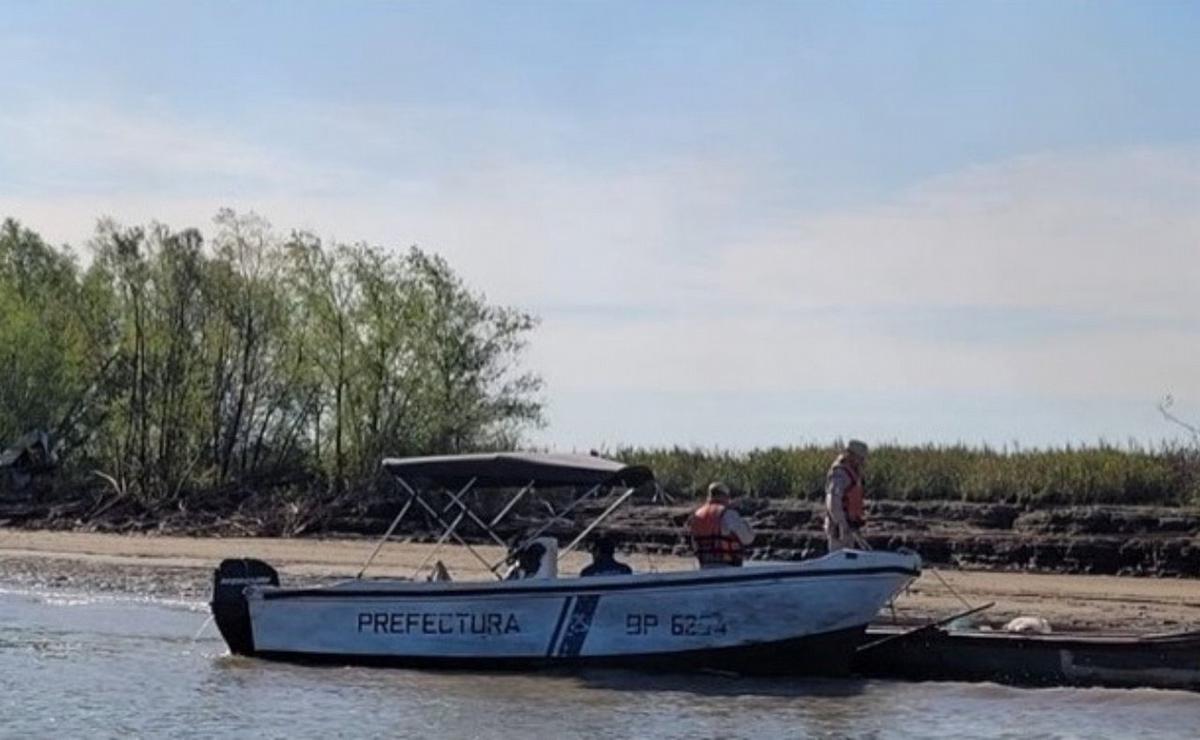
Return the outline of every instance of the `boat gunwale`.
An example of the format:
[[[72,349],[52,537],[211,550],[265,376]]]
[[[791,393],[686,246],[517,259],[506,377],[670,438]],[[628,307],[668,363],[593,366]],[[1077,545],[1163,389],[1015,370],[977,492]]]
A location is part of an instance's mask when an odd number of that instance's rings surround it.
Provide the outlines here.
[[[667,573],[643,573],[624,576],[577,577],[558,579],[530,579],[518,581],[482,582],[396,582],[391,588],[340,588],[355,581],[314,588],[259,587],[251,592],[265,600],[303,599],[414,598],[431,598],[448,599],[477,596],[503,597],[516,595],[579,594],[674,589],[696,586],[727,585],[797,579],[886,575],[890,574],[914,578],[920,576],[920,569],[894,565],[883,565],[855,568],[780,568],[773,566],[721,569],[742,571],[737,573],[686,571]],[[806,566],[817,561],[803,561]]]
[[[1158,633],[1141,635],[1133,633],[1073,632],[1045,633],[1018,633],[1001,631],[931,629],[920,636],[913,634],[914,638],[930,642],[971,641],[999,643],[994,647],[1010,646],[1017,647],[1024,645],[1045,649],[1069,649],[1073,647],[1123,648],[1140,649],[1156,647],[1167,648],[1200,647],[1200,630],[1187,630],[1171,633]],[[887,626],[873,625],[868,627],[868,635],[879,637],[902,636],[905,631]]]

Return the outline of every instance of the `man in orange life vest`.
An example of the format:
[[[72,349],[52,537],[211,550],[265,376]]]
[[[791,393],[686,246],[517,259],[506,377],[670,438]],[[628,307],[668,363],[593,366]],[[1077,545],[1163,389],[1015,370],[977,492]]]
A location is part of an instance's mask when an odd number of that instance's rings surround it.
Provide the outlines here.
[[[851,440],[841,454],[835,459],[826,476],[826,515],[824,524],[829,553],[852,546],[858,538],[857,531],[865,522],[865,508],[862,472],[866,461],[868,449],[866,444],[858,440]]]
[[[706,503],[699,507],[690,517],[688,523],[695,553],[702,568],[737,566],[742,565],[745,547],[752,543],[755,535],[749,526],[730,505],[730,491],[722,482],[713,482],[708,488]]]

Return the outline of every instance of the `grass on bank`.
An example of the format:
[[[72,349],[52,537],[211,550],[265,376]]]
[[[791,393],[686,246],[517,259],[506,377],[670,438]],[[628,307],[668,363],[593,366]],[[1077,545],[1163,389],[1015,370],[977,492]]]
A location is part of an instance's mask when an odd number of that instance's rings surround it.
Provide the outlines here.
[[[1124,449],[1109,445],[1029,451],[1009,451],[961,446],[907,446],[885,445],[872,450],[866,474],[869,497],[876,499],[909,500],[937,500],[1044,505],[1124,504],[1129,505],[1200,505],[1200,451],[1185,447],[1163,447],[1159,449]],[[713,480],[723,480],[742,494],[759,497],[820,499],[825,473],[838,450],[837,446],[814,446],[761,449],[743,453],[715,450],[675,448],[621,448],[614,453],[618,459],[650,465],[667,491],[696,496]]]

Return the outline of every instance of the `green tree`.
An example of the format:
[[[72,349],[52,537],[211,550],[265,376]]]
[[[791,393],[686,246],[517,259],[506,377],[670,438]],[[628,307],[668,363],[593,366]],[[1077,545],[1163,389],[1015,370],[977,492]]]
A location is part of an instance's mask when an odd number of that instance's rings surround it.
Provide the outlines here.
[[[519,369],[526,339],[536,322],[525,313],[492,305],[466,287],[445,261],[416,249],[401,254],[369,245],[325,244],[315,236],[298,232],[283,240],[259,216],[222,210],[211,241],[195,229],[174,230],[160,223],[133,228],[102,220],[91,244],[95,257],[83,272],[68,249],[52,249],[33,233],[7,221],[0,233],[0,433],[12,437],[30,428],[62,429],[80,468],[94,466],[150,510],[183,504],[185,491],[299,473],[316,473],[341,492],[349,481],[371,476],[383,455],[436,453],[513,444],[522,429],[540,422],[539,379]]]
[[[9,218],[0,225],[0,415],[0,441],[9,440],[31,429],[46,430],[57,438],[70,431],[77,406],[106,363],[97,356],[103,354],[104,320],[93,321],[90,310],[97,300],[91,284],[81,284],[78,266],[72,253],[50,247],[36,234]]]
[[[449,452],[514,445],[522,428],[541,423],[540,378],[533,374],[519,371],[519,359],[526,346],[526,336],[537,324],[531,315],[511,308],[489,305],[483,295],[471,292],[443,259],[414,248],[407,254],[406,263],[413,277],[421,328],[421,355],[427,364],[422,371],[426,381],[427,446]]]

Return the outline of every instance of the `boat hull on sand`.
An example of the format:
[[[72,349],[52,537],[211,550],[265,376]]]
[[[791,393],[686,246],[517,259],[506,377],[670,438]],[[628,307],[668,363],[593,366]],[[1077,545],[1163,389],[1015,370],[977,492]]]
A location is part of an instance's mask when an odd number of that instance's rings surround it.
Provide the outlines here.
[[[714,669],[749,674],[845,674],[865,629],[883,605],[919,574],[919,559],[913,554],[843,551],[817,560],[684,572],[586,578],[532,579],[486,583],[419,583],[403,581],[351,581],[324,588],[280,589],[273,570],[257,561],[225,561],[217,572],[213,608],[219,627],[234,653],[302,662],[460,668],[534,668],[596,665],[660,669]]]

